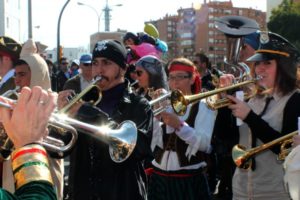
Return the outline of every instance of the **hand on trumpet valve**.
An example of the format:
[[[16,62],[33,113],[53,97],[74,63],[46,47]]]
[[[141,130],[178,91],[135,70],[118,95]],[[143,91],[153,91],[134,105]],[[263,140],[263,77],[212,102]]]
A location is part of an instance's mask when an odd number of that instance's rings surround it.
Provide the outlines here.
[[[13,105],[12,109],[8,109],[5,107],[0,107],[0,113],[7,134],[14,144],[16,148],[18,148],[30,143],[41,141],[48,133],[47,127],[49,118],[53,111],[56,106],[56,93],[51,93],[41,89],[41,87],[35,86],[32,90],[27,87],[23,87],[18,101],[14,106],[12,101],[0,97],[0,102],[7,103]]]
[[[251,110],[251,109],[246,102],[242,101],[231,95],[227,95],[227,98],[234,102],[227,107],[232,110],[232,114],[236,117],[242,120],[244,120],[247,116]]]
[[[59,110],[65,107],[72,99],[76,94],[75,93],[73,90],[65,90],[60,92],[59,91],[57,104],[58,106],[58,110]],[[70,109],[68,112],[68,115],[71,116],[75,116],[75,115],[83,103],[81,102],[76,102]]]

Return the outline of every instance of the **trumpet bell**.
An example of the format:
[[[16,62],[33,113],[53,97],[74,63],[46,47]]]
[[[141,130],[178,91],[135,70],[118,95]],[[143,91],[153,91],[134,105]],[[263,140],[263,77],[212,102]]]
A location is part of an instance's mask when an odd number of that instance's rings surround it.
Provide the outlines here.
[[[186,113],[187,107],[190,101],[188,98],[188,96],[185,97],[182,92],[178,90],[174,90],[171,94],[171,104],[174,111],[177,115],[182,116]]]
[[[246,149],[247,148],[242,145],[238,144],[239,145],[235,145],[232,150],[232,156],[233,160],[237,167],[244,169],[249,169],[251,167],[252,163],[252,161],[248,155]]]
[[[109,150],[110,156],[114,162],[119,163],[124,161],[132,154],[137,142],[137,129],[135,124],[131,121],[123,121],[116,130],[111,130],[109,134],[109,139],[110,143]]]

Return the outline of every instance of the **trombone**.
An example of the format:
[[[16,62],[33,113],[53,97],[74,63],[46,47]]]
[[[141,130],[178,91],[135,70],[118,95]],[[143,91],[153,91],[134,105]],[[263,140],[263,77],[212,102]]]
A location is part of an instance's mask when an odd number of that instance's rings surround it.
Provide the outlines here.
[[[290,151],[290,149],[287,149],[287,145],[292,143],[292,137],[298,134],[298,130],[293,132],[286,135],[276,139],[268,143],[266,143],[248,150],[242,145],[238,144],[233,147],[232,152],[232,156],[233,160],[237,167],[245,169],[248,169],[251,165],[252,163],[251,158],[260,153],[276,145],[281,145],[280,152],[278,156],[278,160],[283,161]]]

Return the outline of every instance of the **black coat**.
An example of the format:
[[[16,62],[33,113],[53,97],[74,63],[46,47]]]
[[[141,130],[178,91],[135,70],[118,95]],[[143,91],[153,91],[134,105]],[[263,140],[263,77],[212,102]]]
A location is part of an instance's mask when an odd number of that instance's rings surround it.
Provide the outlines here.
[[[59,92],[63,90],[63,87],[65,83],[68,79],[63,71],[58,71],[57,75],[56,76],[56,81],[57,81],[56,86],[57,88],[56,87],[56,92]]]
[[[112,161],[109,155],[109,150],[108,145],[83,134],[80,134],[77,145],[71,155],[69,185],[70,185],[71,199],[76,199],[80,200],[84,199],[119,200],[133,200],[146,199],[146,177],[144,171],[143,164],[144,158],[151,156],[151,151],[150,147],[152,131],[152,124],[153,114],[147,100],[132,93],[126,88],[124,91],[123,96],[119,102],[117,107],[115,107],[111,116],[114,122],[120,123],[126,120],[131,120],[138,126],[138,137],[137,144],[132,155],[124,162],[120,163],[116,163]],[[108,124],[107,116],[99,109],[88,105],[85,105],[80,108],[77,118],[80,120],[95,124]]]

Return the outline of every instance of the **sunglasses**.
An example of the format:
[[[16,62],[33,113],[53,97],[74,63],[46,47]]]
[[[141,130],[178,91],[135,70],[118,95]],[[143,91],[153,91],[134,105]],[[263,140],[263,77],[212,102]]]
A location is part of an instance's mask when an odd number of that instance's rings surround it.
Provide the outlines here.
[[[141,77],[143,73],[143,71],[137,70],[135,72],[139,78],[140,77]]]
[[[60,64],[64,65],[68,65],[68,63],[66,62],[64,62]]]

